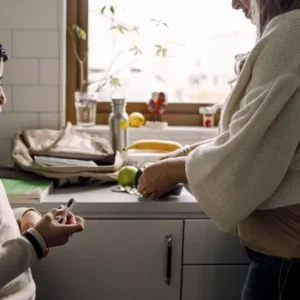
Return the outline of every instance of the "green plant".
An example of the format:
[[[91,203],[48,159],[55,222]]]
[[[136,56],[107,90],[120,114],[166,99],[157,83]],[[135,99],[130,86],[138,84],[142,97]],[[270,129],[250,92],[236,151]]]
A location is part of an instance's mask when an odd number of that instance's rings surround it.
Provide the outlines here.
[[[77,25],[73,25],[72,28],[68,28],[68,32],[70,36],[73,50],[76,60],[79,65],[80,82],[79,91],[84,91],[86,87],[87,82],[85,78],[84,77],[84,64],[86,63],[87,59],[88,52],[86,50],[86,53],[82,56],[84,57],[80,56],[77,47],[76,38],[82,41],[86,41],[87,37],[87,35],[85,31]]]
[[[123,51],[118,52],[115,58],[111,60],[110,64],[107,69],[106,69],[102,79],[97,83],[97,87],[95,92],[99,92],[108,82],[111,86],[116,87],[121,86],[121,82],[117,75],[121,71],[127,68],[135,62],[136,62],[138,57],[142,55],[143,53],[142,49],[134,43],[124,51],[126,52],[128,51],[134,54],[135,59],[127,65],[124,66],[117,70],[112,71],[113,67],[118,59],[125,52]],[[87,42],[87,34],[84,29],[80,28],[78,25],[74,24],[71,28],[68,28],[68,32],[70,36],[72,43],[74,54],[79,65],[80,79],[80,85],[79,90],[82,91],[86,90],[88,84],[84,77],[84,67],[87,60],[88,51],[80,56],[77,47],[77,40],[81,42]],[[117,20],[115,16],[117,8],[116,6],[111,5],[109,6],[103,6],[99,13],[106,16],[110,18],[110,28],[108,29],[116,32],[115,40],[113,42],[114,46],[118,34],[123,35],[129,32],[133,32],[138,35],[141,33],[139,32],[140,26],[126,26]],[[166,46],[158,44],[154,45],[154,53],[156,56],[167,57],[168,55],[168,50]],[[149,19],[154,23],[155,27],[161,26],[168,29],[169,27],[167,23],[161,20]]]

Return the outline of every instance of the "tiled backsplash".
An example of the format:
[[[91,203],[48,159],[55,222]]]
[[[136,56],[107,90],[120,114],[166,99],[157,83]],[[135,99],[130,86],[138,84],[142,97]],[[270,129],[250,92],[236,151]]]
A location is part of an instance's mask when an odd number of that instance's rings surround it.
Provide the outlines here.
[[[5,64],[3,85],[8,101],[4,108],[4,112],[0,116],[0,165],[11,165],[10,155],[11,151],[12,138],[19,129],[28,128],[50,128],[57,129],[60,123],[64,98],[65,80],[63,70],[64,53],[65,19],[64,12],[65,0],[0,0],[1,7],[0,12],[0,42],[9,52],[10,60]]]

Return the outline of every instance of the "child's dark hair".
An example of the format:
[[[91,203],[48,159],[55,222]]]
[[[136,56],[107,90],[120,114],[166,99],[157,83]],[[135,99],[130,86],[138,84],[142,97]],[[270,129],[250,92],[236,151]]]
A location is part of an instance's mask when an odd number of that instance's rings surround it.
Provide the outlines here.
[[[3,48],[2,44],[0,44],[0,61],[6,62],[8,59],[8,54],[7,50]]]

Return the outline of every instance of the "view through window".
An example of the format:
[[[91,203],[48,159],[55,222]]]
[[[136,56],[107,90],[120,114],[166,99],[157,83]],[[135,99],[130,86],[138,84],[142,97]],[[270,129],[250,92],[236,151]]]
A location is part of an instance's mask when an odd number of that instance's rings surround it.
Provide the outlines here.
[[[100,100],[109,101],[113,87],[108,83],[104,86],[105,78],[112,77],[115,84],[119,82],[128,102],[141,102],[149,100],[153,91],[162,91],[166,93],[168,102],[199,102],[210,103],[223,102],[230,91],[229,81],[234,78],[234,55],[246,53],[253,47],[255,40],[255,29],[251,22],[245,18],[241,11],[233,11],[230,0],[189,0],[181,1],[159,0],[144,1],[130,0],[116,0],[112,3],[108,3],[97,0],[89,0],[89,69],[88,80],[103,85],[100,91]],[[113,14],[109,5],[113,5]],[[105,11],[100,12],[105,5]]]

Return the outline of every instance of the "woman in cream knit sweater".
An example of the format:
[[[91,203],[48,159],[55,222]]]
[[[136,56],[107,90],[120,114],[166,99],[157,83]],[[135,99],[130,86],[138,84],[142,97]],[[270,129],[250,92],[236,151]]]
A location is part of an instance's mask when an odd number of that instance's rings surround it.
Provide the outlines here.
[[[33,209],[21,208],[12,210],[10,206],[2,184],[0,179],[0,299],[13,300],[35,300],[35,285],[31,274],[30,267],[39,260],[47,255],[50,247],[58,246],[67,243],[71,235],[75,233],[83,230],[83,223],[81,218],[73,216],[70,212],[68,216],[66,224],[58,224],[54,218],[63,213],[64,209],[54,209],[42,217],[37,211]],[[3,72],[4,62],[8,59],[6,50],[0,44],[0,113],[6,101],[5,95],[1,85],[1,80],[3,76]]]
[[[183,152],[191,152],[186,156],[168,158],[148,167],[140,178],[138,190],[146,197],[156,199],[179,183],[188,183],[200,206],[219,228],[224,231],[236,231],[244,245],[251,261],[247,280],[244,288],[242,300],[300,299],[300,290],[298,286],[300,281],[300,59],[300,0],[233,0],[232,4],[235,9],[242,9],[247,17],[251,18],[257,29],[257,43],[248,55],[232,92],[226,101],[221,117],[218,136],[213,139],[185,148]]]

